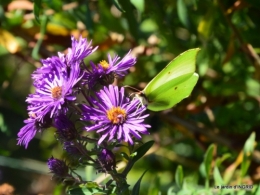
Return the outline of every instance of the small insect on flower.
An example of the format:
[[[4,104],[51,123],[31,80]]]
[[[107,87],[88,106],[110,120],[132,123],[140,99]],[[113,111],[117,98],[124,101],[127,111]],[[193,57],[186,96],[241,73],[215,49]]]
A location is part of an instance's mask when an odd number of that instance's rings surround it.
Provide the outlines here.
[[[109,85],[108,87],[104,87],[99,93],[96,93],[96,98],[91,98],[92,104],[96,106],[94,107],[86,105],[82,105],[83,116],[82,120],[90,121],[94,121],[95,123],[88,127],[84,127],[88,131],[96,131],[101,136],[97,144],[101,144],[107,137],[109,142],[110,141],[115,138],[118,142],[123,141],[133,144],[133,140],[132,136],[138,139],[142,139],[140,134],[149,134],[146,128],[150,128],[150,125],[144,123],[144,119],[150,115],[145,114],[146,106],[138,106],[140,101],[136,99],[131,101],[128,97],[125,96],[125,92],[122,86],[120,90],[118,86]]]

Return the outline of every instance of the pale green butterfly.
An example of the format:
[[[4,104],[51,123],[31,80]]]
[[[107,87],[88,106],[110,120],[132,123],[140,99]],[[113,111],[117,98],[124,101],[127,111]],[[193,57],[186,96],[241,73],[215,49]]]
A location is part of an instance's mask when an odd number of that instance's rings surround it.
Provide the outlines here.
[[[197,53],[201,49],[197,48],[195,49],[191,49],[184,52],[171,61],[168,65],[149,82],[142,92],[140,92],[134,97],[139,99],[142,105],[146,105],[149,110],[155,111],[159,111],[168,109],[172,107],[179,102],[185,98],[189,96],[197,82],[199,77],[197,73],[195,73],[195,66]]]

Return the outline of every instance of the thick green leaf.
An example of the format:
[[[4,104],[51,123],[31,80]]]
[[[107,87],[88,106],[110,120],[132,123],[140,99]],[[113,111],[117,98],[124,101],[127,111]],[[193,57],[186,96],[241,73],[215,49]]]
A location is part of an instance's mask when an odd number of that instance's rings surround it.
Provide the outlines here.
[[[195,190],[193,194],[194,195],[203,195],[201,194],[206,195],[213,195],[212,191],[210,190],[204,189],[200,189],[202,190]]]
[[[177,193],[177,195],[183,195],[192,194],[192,191],[190,190],[184,189],[186,190],[182,190]]]
[[[260,184],[258,184],[253,194],[254,195],[260,195]]]
[[[37,22],[40,23],[39,17],[40,15],[41,9],[42,11],[42,5],[41,7],[42,0],[35,0],[34,3],[34,8],[33,12],[34,10],[34,15]]]
[[[149,141],[147,142],[141,146],[135,151],[136,153],[136,154],[133,158],[132,160],[133,164],[138,160],[144,155],[145,155],[146,152],[153,146],[154,142],[155,141]]]
[[[124,1],[120,1],[120,3],[125,12],[122,14],[126,20],[125,22],[127,22],[125,26],[127,30],[129,30],[132,36],[137,37],[139,37],[139,29],[138,31],[139,22],[136,17],[133,17],[134,8],[133,7],[130,1],[128,1],[122,0]]]
[[[215,183],[215,185],[224,185],[224,181],[222,177],[221,176],[221,175],[217,166],[215,166],[213,171],[213,175]]]
[[[202,162],[199,167],[200,174],[204,177],[206,178],[206,171],[204,162]]]
[[[204,162],[203,162],[205,167],[206,177],[208,179],[209,179],[211,170],[211,165],[213,158],[213,154],[215,145],[213,144],[211,144],[207,150],[204,157]]]
[[[130,0],[130,1],[138,10],[139,11],[142,13],[144,10],[144,4],[145,6],[144,1],[145,0]]]
[[[252,154],[253,150],[254,152],[255,142],[255,132],[252,132],[252,133],[248,139],[246,141],[244,147],[244,152],[248,154],[248,155]]]
[[[142,179],[144,175],[147,171],[148,170],[146,170],[139,179],[134,186],[132,191],[132,195],[139,195],[140,188],[141,182]]]
[[[253,97],[257,97],[255,98],[259,97],[260,91],[260,84],[258,80],[252,79],[248,78],[250,79],[247,79],[246,83],[247,89],[246,87],[247,93],[247,94]]]
[[[102,194],[108,194],[104,192],[102,188],[101,190],[97,184],[93,185],[86,184],[81,186],[68,189],[66,193],[70,195],[85,195]]]
[[[185,27],[189,27],[188,12],[186,5],[184,1],[185,0],[177,0],[177,10],[178,16],[180,20]]]
[[[230,153],[227,153],[223,155],[219,158],[217,158],[216,163],[217,166],[219,167],[223,161],[224,161],[232,156]]]
[[[122,174],[126,176],[127,174],[131,169],[136,162],[151,148],[154,143],[154,141],[149,141],[147,142],[141,146],[130,155],[130,157],[132,157],[128,163],[126,168],[125,169]]]
[[[129,157],[125,152],[121,152],[120,155],[124,158],[129,161]]]
[[[245,190],[241,190],[239,191],[238,191],[236,195],[245,195],[246,193],[246,191]]]
[[[59,184],[55,186],[53,193],[53,195],[61,195],[63,192],[63,188],[65,187],[61,184]]]
[[[249,167],[251,162],[250,160],[253,150],[254,152],[255,142],[255,132],[253,132],[248,139],[247,139],[243,149],[243,159],[241,165],[241,175],[244,176],[245,176]]]
[[[157,31],[158,27],[158,23],[157,25],[152,19],[148,18],[148,19],[143,20],[139,27],[142,32],[147,33],[151,33],[155,31]]]
[[[177,168],[175,175],[175,179],[177,186],[181,189],[182,188],[183,180],[183,170],[181,165],[180,164]]]
[[[198,172],[193,172],[195,173],[191,173],[190,175],[184,177],[182,188],[182,191],[187,191],[188,189],[188,191],[194,188],[195,189],[198,185],[199,176]]]
[[[175,187],[173,186],[169,188],[167,192],[167,195],[176,195],[175,190],[174,191]]]
[[[62,6],[63,2],[60,0],[48,0],[43,2],[46,3],[49,7],[57,12],[61,12],[62,10]]]

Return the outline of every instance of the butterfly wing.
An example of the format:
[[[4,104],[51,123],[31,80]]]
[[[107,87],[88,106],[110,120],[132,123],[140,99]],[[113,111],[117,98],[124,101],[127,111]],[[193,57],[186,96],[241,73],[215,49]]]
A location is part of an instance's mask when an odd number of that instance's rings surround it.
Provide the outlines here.
[[[166,85],[161,88],[158,88],[158,90],[154,91],[158,93],[156,95],[149,96],[148,100],[148,109],[154,111],[159,111],[171,108],[172,107],[176,104],[178,103],[185,98],[189,96],[197,82],[199,77],[197,73],[194,73],[190,78],[185,80],[185,81],[177,83],[176,85],[171,86],[170,90],[165,90],[163,89],[170,87]],[[149,98],[153,99],[154,100],[150,100]]]
[[[194,74],[195,70],[195,64],[197,53],[201,49],[197,48],[195,49],[191,49],[181,54],[174,59],[150,82],[148,84],[143,91],[149,103],[147,108],[156,111],[163,110],[169,108],[173,106],[180,101],[185,98],[190,94],[198,79],[198,75]],[[191,86],[187,86],[188,83]],[[184,87],[184,89],[181,88]]]

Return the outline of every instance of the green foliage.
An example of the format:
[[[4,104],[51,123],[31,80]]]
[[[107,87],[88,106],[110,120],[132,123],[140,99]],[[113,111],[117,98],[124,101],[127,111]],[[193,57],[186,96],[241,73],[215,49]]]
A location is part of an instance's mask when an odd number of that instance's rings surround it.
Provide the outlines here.
[[[177,168],[175,175],[175,180],[177,185],[181,190],[183,183],[183,170],[182,166],[179,165]]]
[[[222,177],[220,170],[222,168],[221,163],[226,159],[231,156],[228,154],[224,154],[216,158],[214,154],[216,151],[216,146],[212,144],[208,148],[205,154],[203,163],[202,164],[203,170],[202,175],[206,175],[206,182],[204,186],[198,183],[190,182],[186,182],[188,177],[183,176],[181,165],[176,169],[175,178],[176,186],[171,187],[168,191],[168,195],[196,194],[222,194],[220,195],[228,194],[226,195],[233,194],[238,194],[236,195],[244,194],[251,195],[259,193],[258,185],[248,184],[243,183],[242,180],[248,174],[243,165],[244,161],[240,162],[241,164],[240,170],[242,174],[237,178],[233,178],[234,180],[238,179],[241,181],[238,183],[234,183],[231,179],[229,182],[225,182]],[[254,142],[255,136],[254,138],[255,133],[253,132],[251,136],[247,139],[244,145],[244,149],[242,151],[244,156],[244,151],[247,150],[252,152],[254,147]],[[184,179],[185,185],[180,186],[180,180]],[[247,153],[248,158],[251,157],[252,153]],[[195,177],[192,181],[196,181]],[[212,185],[209,188],[209,183]],[[214,163],[214,167],[212,166]]]
[[[154,141],[149,141],[147,142],[138,148],[134,153],[135,154],[133,158],[132,157],[132,162],[134,163],[138,161],[142,156],[143,158],[143,154],[144,156],[146,152],[151,148],[154,143]]]
[[[88,183],[84,185],[82,185],[78,187],[74,187],[67,190],[67,194],[72,195],[85,195],[102,194],[108,194],[106,193],[101,189],[100,188],[97,184],[91,182],[89,183]]]
[[[247,140],[244,146],[243,151],[243,159],[241,165],[241,177],[244,177],[246,174],[250,165],[251,161],[251,157],[255,147],[255,132],[253,132],[249,138]]]
[[[34,12],[35,18],[38,23],[40,23],[39,17],[40,15],[40,13],[42,9],[42,4],[41,6],[42,1],[40,0],[35,0],[34,3],[34,10],[33,8]]]
[[[146,170],[138,180],[137,182],[134,186],[132,191],[132,195],[139,195],[140,188],[141,184],[141,181],[147,170]]]

